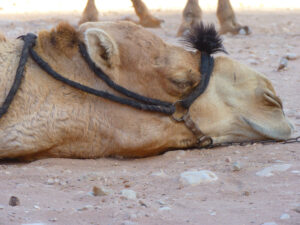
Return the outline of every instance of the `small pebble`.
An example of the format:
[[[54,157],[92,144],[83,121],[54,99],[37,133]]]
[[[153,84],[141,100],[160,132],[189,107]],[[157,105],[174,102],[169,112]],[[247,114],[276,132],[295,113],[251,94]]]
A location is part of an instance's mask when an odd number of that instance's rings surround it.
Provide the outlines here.
[[[296,60],[299,56],[295,53],[287,53],[287,55],[285,57],[286,59],[291,60]]]
[[[240,171],[241,169],[240,163],[238,162],[234,162],[232,166],[232,170],[235,171]]]
[[[259,64],[257,60],[253,59],[248,59],[247,62],[252,65],[258,65]]]
[[[57,218],[52,218],[48,220],[51,222],[56,222],[57,220]]]
[[[47,181],[48,186],[49,185],[53,185],[55,182],[53,178],[49,178]]]
[[[24,225],[47,225],[43,223],[31,223],[29,224],[21,224]]]
[[[146,203],[141,200],[139,200],[139,204],[142,206],[146,207],[147,208],[148,207]]]
[[[20,205],[20,199],[19,201],[18,197],[14,196],[11,196],[9,201],[9,205],[12,206],[16,206]]]
[[[280,218],[282,220],[290,219],[290,215],[285,213],[281,215]]]
[[[126,198],[128,199],[135,200],[136,198],[136,192],[132,190],[126,189],[125,189],[121,191],[121,195]]]
[[[158,172],[154,172],[150,175],[154,176],[163,177],[167,177],[168,176],[162,169]]]
[[[93,187],[93,192],[92,192],[94,196],[103,196],[107,195],[102,189],[96,186]]]
[[[166,205],[166,203],[164,201],[160,200],[156,201],[161,205],[164,206],[162,205]]]
[[[37,205],[34,205],[35,210],[36,209],[40,209],[41,208]]]
[[[250,194],[250,192],[248,191],[244,191],[243,194],[245,196],[249,196]]]
[[[279,65],[277,69],[277,71],[279,71],[287,67],[288,63],[288,59],[284,57],[283,56],[280,60]]]
[[[297,207],[293,209],[295,212],[300,213],[300,205],[297,206]]]
[[[277,223],[273,222],[266,222],[262,224],[260,225],[279,225]]]
[[[132,214],[128,217],[132,220],[136,220],[138,216],[136,214]]]
[[[137,223],[130,221],[125,221],[120,225],[136,225]]]
[[[0,210],[3,210],[4,209],[4,205],[0,205]]]
[[[163,206],[165,207],[161,207],[160,206],[159,211],[167,211],[171,210],[171,208],[167,206]]]
[[[242,35],[246,35],[247,34],[246,30],[242,28],[242,29],[239,30],[239,34]]]
[[[230,157],[226,157],[225,160],[225,162],[230,163],[232,161]]]
[[[85,211],[94,207],[91,205],[87,205],[81,208],[78,208],[77,211]]]
[[[210,215],[213,216],[217,215],[216,214],[216,212],[214,211],[210,211]]]

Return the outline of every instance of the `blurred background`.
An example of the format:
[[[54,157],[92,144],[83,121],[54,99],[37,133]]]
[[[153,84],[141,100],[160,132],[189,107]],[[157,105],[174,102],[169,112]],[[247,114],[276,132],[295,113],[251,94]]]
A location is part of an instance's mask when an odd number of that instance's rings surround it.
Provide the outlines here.
[[[0,0],[0,14],[3,13],[7,14],[10,13],[33,13],[54,12],[81,12],[83,9],[87,1],[85,0],[13,0]],[[298,0],[231,0],[231,3],[235,10],[265,10],[288,9],[300,9],[300,1]],[[130,0],[96,0],[97,6],[100,12],[115,11],[128,11],[132,10],[132,4]],[[144,0],[147,6],[152,10],[182,10],[186,3],[186,0]],[[217,0],[200,0],[199,2],[203,10],[216,10]]]

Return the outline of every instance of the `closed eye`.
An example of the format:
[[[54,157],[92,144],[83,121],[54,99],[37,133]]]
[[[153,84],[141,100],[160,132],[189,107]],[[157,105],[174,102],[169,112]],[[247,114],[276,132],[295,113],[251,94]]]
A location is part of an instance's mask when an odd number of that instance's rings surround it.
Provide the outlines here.
[[[179,88],[181,89],[185,89],[193,86],[193,82],[191,81],[184,81],[180,80],[170,79],[171,83],[175,85]]]

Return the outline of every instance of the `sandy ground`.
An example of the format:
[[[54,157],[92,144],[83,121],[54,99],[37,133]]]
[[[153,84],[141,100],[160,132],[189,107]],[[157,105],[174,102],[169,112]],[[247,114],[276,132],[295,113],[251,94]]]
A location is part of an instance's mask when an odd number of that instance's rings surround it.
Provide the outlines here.
[[[249,225],[296,225],[300,223],[300,143],[285,145],[278,144],[265,146],[259,145],[243,147],[231,147],[207,150],[174,151],[155,157],[131,160],[107,159],[83,160],[59,159],[47,159],[27,163],[5,162],[0,163],[0,225],[17,224],[55,224],[59,225],[96,224],[104,225],[121,224],[127,225],[148,224]],[[271,11],[241,11],[237,13],[239,21],[250,26],[253,32],[252,36],[224,36],[225,46],[231,57],[247,64],[265,74],[272,81],[283,101],[286,113],[295,126],[295,136],[300,135],[300,58],[288,62],[287,68],[281,72],[276,71],[280,58],[288,53],[300,54],[300,11],[283,9]],[[8,38],[15,38],[27,32],[36,32],[41,29],[49,29],[62,20],[67,20],[75,26],[80,18],[78,12],[63,14],[33,14],[17,15],[0,13],[0,29]],[[154,11],[155,15],[165,20],[163,29],[149,29],[170,43],[181,45],[175,35],[181,19],[180,11]],[[219,178],[215,181],[192,185],[184,182],[180,175],[186,171],[198,171],[209,170]],[[128,13],[104,12],[101,20],[116,20],[128,15]],[[214,12],[205,12],[204,21],[217,23]],[[101,188],[107,194],[103,196],[93,196],[92,191],[94,186]],[[11,196],[17,196],[21,205],[13,207],[8,204]],[[269,176],[259,176],[259,172],[268,167],[274,170]],[[233,166],[236,162],[238,168],[234,171]]]

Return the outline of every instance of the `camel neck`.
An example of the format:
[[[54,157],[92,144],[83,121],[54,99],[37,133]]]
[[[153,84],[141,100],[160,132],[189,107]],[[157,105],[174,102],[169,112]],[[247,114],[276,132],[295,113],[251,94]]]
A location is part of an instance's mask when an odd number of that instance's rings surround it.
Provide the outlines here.
[[[23,44],[22,41],[18,40],[14,40],[10,41],[0,41],[0,104],[1,106],[3,102],[7,95],[9,91],[9,86],[10,88],[12,84],[16,73],[17,67],[19,62]]]

